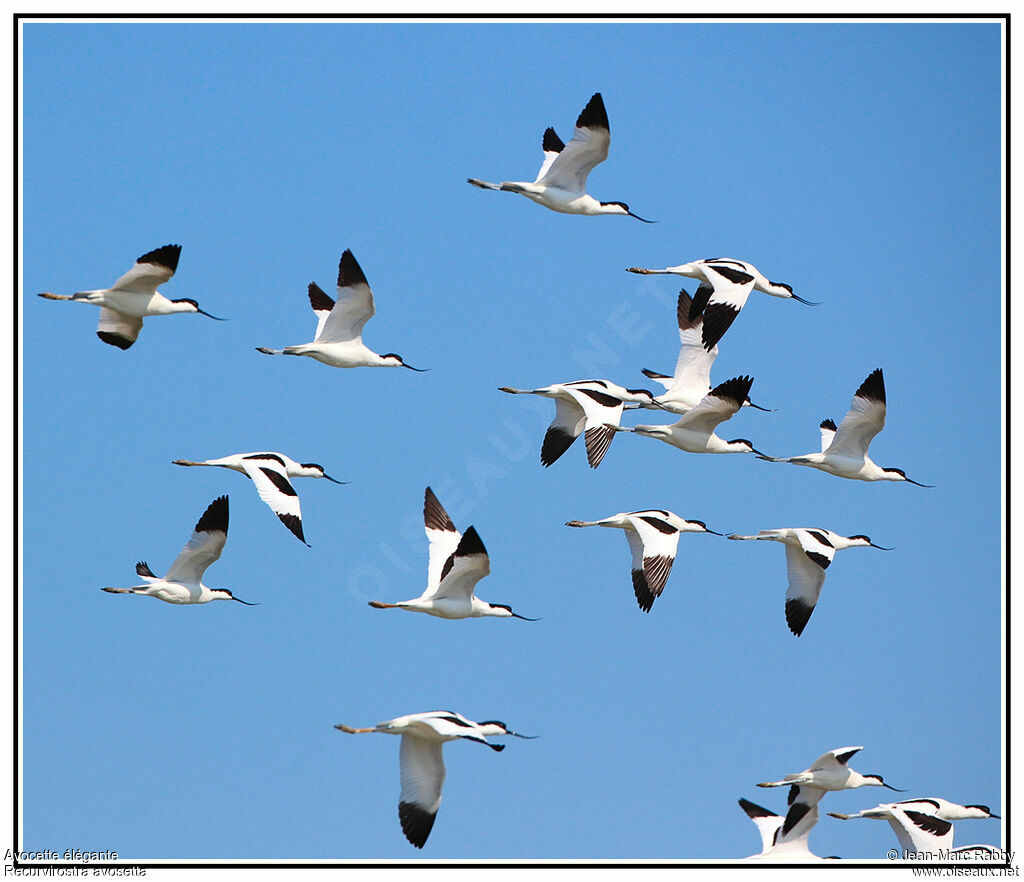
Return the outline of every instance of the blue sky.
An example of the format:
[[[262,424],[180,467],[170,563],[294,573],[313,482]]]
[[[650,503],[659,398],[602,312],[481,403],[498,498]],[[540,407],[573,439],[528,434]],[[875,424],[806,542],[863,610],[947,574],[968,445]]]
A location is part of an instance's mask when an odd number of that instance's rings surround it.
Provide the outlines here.
[[[160,24],[27,23],[24,27],[23,389],[24,393],[23,849],[109,849],[136,859],[733,859],[757,851],[758,834],[735,803],[740,796],[781,811],[784,792],[757,789],[838,746],[865,745],[851,765],[917,795],[1004,807],[1000,743],[1000,29],[995,23]],[[624,273],[718,255],[746,259],[820,308],[755,294],[722,342],[712,379],[752,374],[754,400],[778,410],[740,413],[721,431],[777,456],[815,450],[820,419],[844,415],[854,390],[875,367],[883,367],[890,413],[871,455],[936,488],[856,482],[742,455],[697,457],[641,437],[618,436],[598,471],[587,468],[581,442],[548,470],[538,460],[551,402],[497,392],[595,376],[642,387],[641,367],[670,372],[678,350],[673,305],[682,280]],[[805,633],[797,640],[784,625],[784,549],[685,534],[667,587],[648,616],[636,609],[626,543],[618,531],[570,531],[563,522],[662,507],[726,533],[799,525],[867,535],[894,550],[839,553]],[[425,850],[413,850],[398,829],[398,739],[346,736],[333,729],[440,707],[540,736],[495,753],[471,744],[447,745],[445,798]],[[611,156],[590,175],[588,192],[660,222],[558,215],[511,194],[476,191],[464,179],[533,180],[545,126],[568,138],[577,114],[595,90],[603,93],[612,132]],[[447,621],[366,606],[418,596],[427,570],[420,506],[429,484],[460,528],[475,525],[492,559],[479,595],[541,620]],[[313,279],[330,293],[343,249],[352,249],[375,291],[377,314],[364,333],[368,345],[431,371],[336,370],[306,359],[269,359],[253,350],[309,341],[315,326],[304,292]],[[148,320],[136,346],[124,353],[95,338],[96,309],[35,297],[110,285],[140,254],[169,242],[183,245],[177,276],[163,289],[230,321],[183,315]],[[182,607],[101,593],[103,585],[133,585],[135,560],[165,572],[209,501],[227,492],[232,510],[227,546],[205,581],[261,604]],[[170,465],[264,448],[320,464],[349,486],[297,479],[309,549],[287,534],[240,474]],[[810,838],[818,854],[881,859],[892,843],[888,825],[823,818]],[[822,811],[856,811],[886,800],[889,790],[827,794]],[[1001,842],[998,821],[959,822],[956,843]],[[950,418],[968,400],[971,419]]]

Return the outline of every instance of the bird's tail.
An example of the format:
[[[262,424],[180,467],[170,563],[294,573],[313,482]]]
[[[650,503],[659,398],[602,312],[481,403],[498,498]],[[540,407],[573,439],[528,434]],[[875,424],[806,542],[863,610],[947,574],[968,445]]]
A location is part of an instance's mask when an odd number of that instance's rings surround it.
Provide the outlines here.
[[[503,188],[499,185],[473,178],[467,178],[467,182],[476,187],[484,189],[499,190]]]

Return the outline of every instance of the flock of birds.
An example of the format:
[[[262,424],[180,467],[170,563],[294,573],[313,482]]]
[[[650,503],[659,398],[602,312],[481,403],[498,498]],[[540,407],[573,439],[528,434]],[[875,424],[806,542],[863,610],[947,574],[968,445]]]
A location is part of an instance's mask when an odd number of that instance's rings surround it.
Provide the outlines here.
[[[769,410],[749,400],[753,377],[741,375],[712,386],[710,374],[721,339],[737,318],[752,290],[816,306],[796,295],[788,284],[771,281],[747,261],[714,257],[659,269],[628,268],[631,273],[676,275],[700,282],[693,295],[682,289],[676,305],[680,347],[673,375],[644,370],[665,392],[625,388],[603,378],[559,383],[531,390],[501,387],[502,392],[553,398],[557,410],[541,444],[541,464],[552,466],[582,433],[589,465],[597,469],[619,431],[652,437],[690,453],[751,453],[763,460],[808,466],[845,479],[917,483],[898,468],[877,466],[868,455],[869,444],[885,425],[886,403],[882,370],[874,370],[855,392],[850,409],[840,423],[821,421],[821,451],[787,458],[767,456],[746,439],[724,440],[716,429],[743,407]],[[441,746],[447,741],[468,740],[502,751],[487,738],[520,735],[498,721],[475,722],[449,710],[405,715],[367,728],[335,727],[345,733],[382,732],[401,735],[399,820],[408,842],[420,849],[426,842],[438,811],[445,772]],[[429,486],[424,497],[424,525],[429,545],[427,588],[419,598],[398,602],[370,601],[375,609],[402,609],[448,619],[494,617],[527,619],[504,604],[489,603],[475,596],[476,584],[490,572],[489,556],[474,525],[460,533]],[[588,173],[609,154],[610,133],[602,96],[597,92],[582,110],[568,145],[549,127],[543,137],[544,162],[535,181],[494,183],[468,178],[474,187],[518,193],[553,211],[584,215],[626,215],[650,224],[621,202],[600,202],[585,192]],[[310,282],[307,294],[318,323],[313,341],[277,349],[257,347],[263,354],[307,356],[332,367],[401,367],[420,372],[395,353],[378,354],[362,342],[363,329],[375,312],[373,293],[355,257],[346,249],[339,262],[336,300]],[[861,747],[845,747],[823,754],[809,769],[759,787],[790,787],[787,812],[783,817],[741,798],[740,805],[761,831],[763,849],[753,860],[813,860],[806,838],[818,819],[817,803],[826,792],[872,785],[892,788],[876,775],[860,775],[846,763]],[[156,289],[174,277],[181,246],[169,244],[142,255],[110,288],[39,297],[99,305],[98,338],[125,351],[136,342],[145,317],[196,312],[217,320],[189,298],[168,299]],[[228,590],[203,585],[204,572],[220,556],[227,538],[229,512],[227,495],[216,498],[200,517],[188,542],[163,577],[157,577],[143,560],[135,564],[142,585],[103,588],[109,593],[141,595],[180,605],[230,599],[251,606]],[[625,531],[632,558],[632,583],[639,609],[648,613],[668,582],[681,532],[717,533],[698,520],[687,520],[664,508],[566,522],[570,527],[613,527]],[[791,632],[801,635],[819,599],[826,571],[838,550],[853,547],[882,548],[863,535],[845,536],[821,527],[763,529],[755,535],[728,535],[730,540],[767,540],[785,543],[788,575],[785,614]],[[318,463],[300,463],[277,451],[238,454],[200,461],[174,460],[177,465],[227,468],[249,477],[261,498],[295,537],[305,544],[299,499],[290,479],[301,477],[332,479]],[[995,816],[985,805],[961,806],[936,797],[885,804],[840,818],[877,818],[889,820],[905,852],[935,852],[952,847],[952,820]],[[625,409],[663,410],[679,417],[673,424],[620,426]]]

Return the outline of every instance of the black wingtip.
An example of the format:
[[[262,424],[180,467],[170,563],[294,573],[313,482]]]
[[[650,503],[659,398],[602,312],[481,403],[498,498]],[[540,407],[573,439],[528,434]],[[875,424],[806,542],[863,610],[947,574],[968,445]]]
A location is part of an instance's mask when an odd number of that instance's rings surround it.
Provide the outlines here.
[[[579,116],[576,122],[576,127],[583,128],[602,128],[609,131],[608,118],[601,94],[599,91],[593,95]]]
[[[280,513],[278,516],[281,522],[301,541],[309,547],[311,547],[306,541],[304,537],[301,518],[289,513]]]
[[[776,817],[777,815],[769,810],[744,798],[739,798],[738,803],[743,810],[750,818],[771,817]]]
[[[408,841],[417,848],[422,848],[430,834],[437,813],[430,813],[413,803],[400,802],[398,811],[402,830]]]
[[[873,371],[863,382],[855,393],[855,397],[859,397],[866,400],[879,402],[885,405],[886,402],[883,373],[881,367]]]
[[[754,379],[748,375],[742,375],[722,382],[707,394],[720,398],[734,401],[739,407],[746,400]]]
[[[169,244],[153,250],[144,254],[138,258],[136,262],[161,266],[169,269],[172,273],[175,272],[180,258],[181,246],[176,244]]]
[[[130,348],[135,341],[127,338],[115,333],[103,331],[97,331],[96,333],[99,339],[103,342],[116,347],[122,350],[126,350]]]
[[[564,149],[565,145],[552,127],[548,127],[544,133],[542,143],[542,148],[544,152],[560,152]]]
[[[800,600],[786,599],[785,612],[787,623],[791,631],[794,635],[799,637],[804,629],[814,609],[814,607],[807,604]]]
[[[343,287],[362,284],[368,285],[366,278],[358,263],[349,249],[346,249],[340,259],[337,283],[338,287]]]
[[[463,535],[453,555],[457,557],[467,556],[473,554],[486,554],[486,550],[474,526],[470,526]]]
[[[194,531],[198,533],[205,532],[220,531],[226,534],[228,530],[229,512],[228,496],[224,495],[214,500],[208,507],[195,526]]]
[[[457,532],[456,527],[430,487],[425,490],[423,511],[425,528],[453,532]]]
[[[334,299],[329,296],[314,282],[310,282],[307,289],[308,294],[311,306],[314,311],[331,311],[335,304]]]

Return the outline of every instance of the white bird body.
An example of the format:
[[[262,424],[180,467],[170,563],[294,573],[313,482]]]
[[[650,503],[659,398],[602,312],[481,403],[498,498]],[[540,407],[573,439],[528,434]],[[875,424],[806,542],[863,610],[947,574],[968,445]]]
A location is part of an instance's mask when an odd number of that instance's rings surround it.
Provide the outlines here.
[[[252,480],[261,498],[296,537],[305,544],[299,499],[289,479],[293,477],[325,478],[335,483],[344,483],[327,476],[322,466],[315,463],[299,463],[282,453],[267,451],[232,455],[203,461],[174,460],[173,464],[185,466],[205,466],[226,468],[243,474]]]
[[[837,550],[854,547],[873,547],[882,550],[891,550],[876,545],[866,536],[861,534],[846,537],[826,529],[805,527],[762,530],[753,536],[732,534],[727,538],[735,540],[767,540],[785,543],[788,578],[785,611],[788,626],[794,635],[800,636],[817,604],[825,578],[825,571],[831,563]]]
[[[525,390],[502,386],[499,390],[511,394],[531,394],[554,399],[556,403],[556,414],[546,433],[541,450],[541,462],[546,467],[557,461],[582,432],[584,436],[589,466],[596,469],[605,456],[619,424],[626,403],[636,403],[642,406],[655,406],[653,393],[645,389],[627,389],[607,380],[596,379],[558,383],[537,389]]]
[[[218,559],[226,541],[228,525],[228,496],[221,496],[212,502],[198,521],[189,540],[163,577],[156,577],[144,561],[136,563],[136,573],[145,580],[145,584],[126,588],[105,587],[101,589],[109,593],[150,596],[172,604],[201,604],[216,600],[234,600],[247,605],[253,605],[234,597],[229,589],[209,588],[202,583],[202,578],[208,566]]]
[[[395,608],[424,613],[446,619],[459,619],[479,617],[512,617],[533,621],[513,612],[509,606],[489,603],[476,597],[474,591],[476,584],[490,572],[489,557],[474,527],[469,527],[464,535],[458,531],[430,488],[425,490],[424,511],[424,525],[429,544],[428,586],[420,597],[396,603],[370,601],[369,605],[377,609]]]
[[[659,270],[630,267],[629,272],[644,274],[672,274],[697,279],[701,281],[691,305],[690,319],[703,313],[702,345],[709,351],[715,346],[741,311],[751,291],[756,290],[778,297],[797,300],[808,305],[817,305],[795,295],[788,284],[770,281],[750,263],[729,258],[715,258],[694,261]]]
[[[60,295],[47,292],[39,293],[40,297],[53,300],[67,300],[92,304],[101,307],[97,336],[104,342],[124,350],[130,347],[138,337],[145,317],[184,313],[198,313],[220,320],[199,308],[195,300],[185,298],[172,300],[159,293],[157,287],[173,278],[180,256],[181,245],[165,245],[139,257],[131,269],[119,278],[110,288],[81,291],[71,295]]]
[[[677,414],[683,414],[696,407],[711,390],[710,371],[719,351],[717,344],[706,350],[701,341],[703,322],[703,315],[690,316],[693,298],[684,288],[679,293],[677,303],[677,318],[680,346],[674,373],[671,377],[647,369],[643,370],[644,375],[663,386],[667,392],[656,397],[654,401],[664,409]],[[766,410],[753,404],[747,396],[742,405]]]
[[[399,817],[403,832],[410,843],[419,848],[423,847],[431,831],[440,803],[446,771],[443,760],[442,747],[445,742],[463,739],[483,744],[498,752],[505,746],[492,744],[485,739],[490,736],[509,735],[526,738],[508,730],[504,723],[497,721],[477,723],[451,711],[435,711],[403,716],[379,723],[374,727],[356,729],[339,723],[335,728],[347,733],[378,732],[401,735],[400,754],[401,793],[399,803]]]
[[[697,406],[689,410],[675,423],[668,425],[639,425],[631,428],[615,426],[614,431],[631,432],[656,438],[687,452],[720,454],[733,453],[759,453],[747,439],[724,440],[715,434],[716,427],[736,413],[748,398],[753,379],[748,376],[741,376],[723,382],[707,393]]]
[[[647,223],[651,223],[631,212],[624,202],[601,202],[585,193],[587,177],[592,169],[607,158],[610,141],[608,118],[600,93],[595,93],[578,117],[572,138],[566,146],[551,127],[546,130],[542,142],[544,160],[535,182],[504,182],[496,184],[473,178],[466,179],[471,184],[482,189],[501,190],[518,193],[547,208],[562,213],[588,215],[629,215]]]
[[[703,522],[686,520],[667,510],[644,510],[635,512],[619,513],[597,521],[585,521],[575,520],[567,522],[566,526],[579,527],[597,526],[624,529],[632,555],[632,578],[636,599],[643,612],[649,612],[656,598],[660,596],[667,582],[677,550],[680,532],[702,532],[718,534],[708,529]]]
[[[818,807],[813,805],[793,829],[783,836],[780,832],[785,819],[763,807],[741,798],[738,803],[751,820],[758,828],[762,841],[762,849],[760,853],[748,856],[745,860],[770,862],[807,861],[824,860],[810,851],[808,844],[809,833],[818,820]]]
[[[314,342],[284,347],[281,351],[257,346],[257,351],[271,355],[290,355],[307,356],[333,367],[344,368],[367,367],[404,367],[416,371],[422,371],[405,363],[399,355],[392,353],[381,355],[368,348],[362,341],[362,332],[365,325],[376,312],[372,291],[360,267],[350,250],[346,249],[339,262],[337,285],[337,301],[333,300],[312,281],[308,287],[309,300],[318,322]]]
[[[886,415],[886,402],[883,373],[880,368],[872,372],[864,381],[854,395],[850,409],[837,428],[832,420],[824,420],[820,425],[822,433],[822,451],[794,457],[758,457],[773,462],[785,462],[812,467],[843,478],[866,481],[904,481],[920,486],[928,486],[909,479],[901,469],[880,467],[868,457],[869,446],[874,437],[884,428]]]

